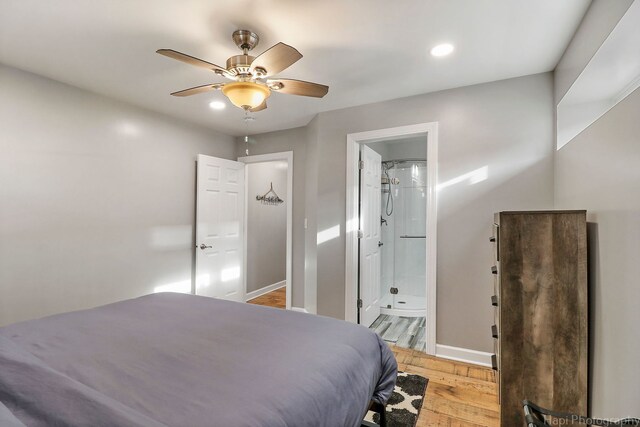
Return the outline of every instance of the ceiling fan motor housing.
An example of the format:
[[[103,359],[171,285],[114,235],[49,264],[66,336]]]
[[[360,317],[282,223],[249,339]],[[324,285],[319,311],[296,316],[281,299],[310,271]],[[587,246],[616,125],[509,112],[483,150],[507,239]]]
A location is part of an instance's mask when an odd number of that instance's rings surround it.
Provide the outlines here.
[[[226,64],[226,68],[229,73],[236,76],[247,75],[251,74],[250,70],[250,66],[253,61],[255,57],[248,55],[236,55],[227,59]]]
[[[259,41],[259,36],[255,33],[249,30],[237,30],[232,34],[232,38],[235,44],[241,49],[246,52],[251,50],[258,45]]]

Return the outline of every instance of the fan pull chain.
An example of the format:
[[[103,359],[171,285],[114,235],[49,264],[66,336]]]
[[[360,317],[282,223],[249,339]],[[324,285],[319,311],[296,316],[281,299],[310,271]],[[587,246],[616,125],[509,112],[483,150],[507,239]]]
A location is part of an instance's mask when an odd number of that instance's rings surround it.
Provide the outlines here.
[[[244,120],[246,128],[247,128],[245,134],[244,141],[245,139],[245,155],[249,156],[249,140],[248,131],[249,119],[248,112],[249,111],[245,110],[245,116],[243,120]]]

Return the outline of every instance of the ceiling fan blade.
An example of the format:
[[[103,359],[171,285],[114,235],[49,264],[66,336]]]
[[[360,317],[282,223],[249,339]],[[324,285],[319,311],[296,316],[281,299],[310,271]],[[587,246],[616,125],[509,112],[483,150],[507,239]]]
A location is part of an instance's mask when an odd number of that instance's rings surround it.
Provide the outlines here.
[[[227,73],[226,69],[217,65],[183,53],[170,49],[160,49],[156,51],[156,52],[167,57],[181,61],[191,65],[200,67],[208,69],[214,71],[219,71],[223,73]]]
[[[270,87],[276,92],[278,92],[295,95],[322,98],[328,93],[329,88],[328,86],[315,83],[291,79],[269,79],[267,82]],[[279,89],[278,86],[282,86]]]
[[[214,90],[220,89],[224,84],[208,84],[205,85],[194,87],[180,91],[171,93],[171,95],[176,96],[183,97],[202,93]]]
[[[264,70],[262,77],[274,75],[284,70],[302,58],[302,54],[291,46],[280,42],[270,48],[254,59],[250,67],[252,73],[258,69]]]
[[[266,98],[260,105],[254,108],[249,110],[251,112],[256,112],[261,111],[267,108],[267,103]]]

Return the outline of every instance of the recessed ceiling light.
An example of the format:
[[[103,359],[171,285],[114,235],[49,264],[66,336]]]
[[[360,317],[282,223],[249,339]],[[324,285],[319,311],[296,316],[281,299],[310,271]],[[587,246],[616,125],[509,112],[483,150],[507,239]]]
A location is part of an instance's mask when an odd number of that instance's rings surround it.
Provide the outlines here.
[[[443,43],[445,44],[440,44],[432,48],[430,52],[432,56],[439,57],[446,56],[452,53],[454,49],[454,45],[447,43]]]
[[[217,100],[210,102],[209,107],[215,110],[221,110],[226,108],[226,103],[222,101],[218,101]]]

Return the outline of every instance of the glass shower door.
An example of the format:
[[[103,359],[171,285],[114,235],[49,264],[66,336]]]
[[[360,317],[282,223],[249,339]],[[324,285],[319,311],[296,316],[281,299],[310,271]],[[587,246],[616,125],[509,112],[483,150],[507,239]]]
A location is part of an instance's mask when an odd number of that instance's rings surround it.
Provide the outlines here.
[[[396,175],[401,182],[393,188],[395,204],[394,209],[394,235],[394,283],[398,293],[393,296],[393,309],[424,310],[426,306],[426,168],[425,162],[406,162],[396,166]]]

